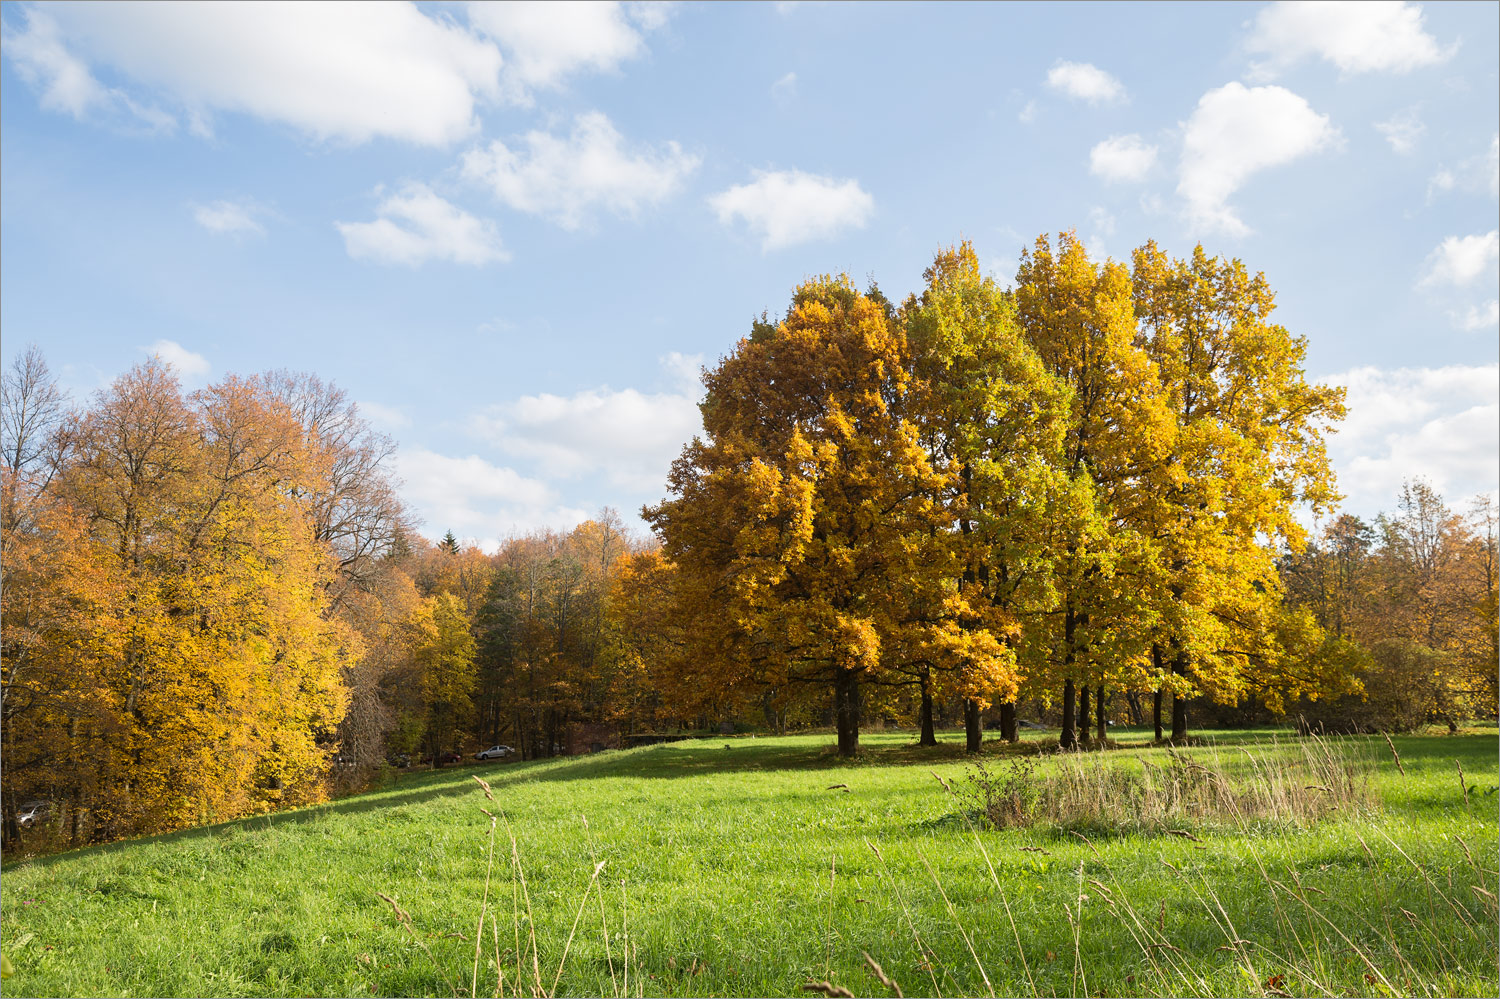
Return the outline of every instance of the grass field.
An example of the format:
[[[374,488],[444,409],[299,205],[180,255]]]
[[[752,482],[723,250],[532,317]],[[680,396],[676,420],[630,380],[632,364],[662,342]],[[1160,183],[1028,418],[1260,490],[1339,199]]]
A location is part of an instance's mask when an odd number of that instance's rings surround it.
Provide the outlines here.
[[[961,784],[966,770],[958,732],[934,749],[917,749],[910,733],[866,733],[857,763],[839,763],[826,736],[707,740],[548,761],[468,766],[402,776],[392,787],[324,806],[6,865],[1,889],[0,942],[14,967],[5,995],[469,995],[491,823],[480,807],[502,812],[514,833],[526,887],[513,878],[505,824],[498,826],[491,900],[498,909],[498,942],[486,924],[477,993],[494,994],[498,948],[506,990],[565,994],[792,995],[817,979],[866,995],[894,995],[863,963],[866,952],[910,995],[1350,994],[1496,995],[1497,734],[1493,728],[1397,739],[1404,777],[1382,738],[1344,740],[1343,750],[1370,760],[1381,807],[1307,828],[1200,826],[1185,836],[1089,832],[1090,842],[1057,828],[973,832],[960,805],[932,775]],[[1289,732],[1216,732],[1198,757],[1284,752]],[[1162,758],[1143,732],[1122,730],[1110,763]],[[414,940],[376,893],[392,895],[413,919]],[[473,774],[491,781],[496,801],[488,803]],[[1466,805],[1455,763],[1461,763],[1472,794]],[[1044,755],[1040,772],[1061,763]]]

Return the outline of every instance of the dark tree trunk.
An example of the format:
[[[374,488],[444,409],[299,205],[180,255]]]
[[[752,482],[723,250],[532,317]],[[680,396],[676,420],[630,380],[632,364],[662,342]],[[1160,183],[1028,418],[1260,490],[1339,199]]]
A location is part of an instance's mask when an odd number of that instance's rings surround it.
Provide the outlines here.
[[[925,746],[937,746],[933,717],[932,684],[930,671],[924,666],[920,672],[921,695],[920,720],[921,731],[918,745]]]
[[[1090,733],[1090,687],[1086,685],[1081,685],[1078,701],[1078,726],[1081,739],[1085,742],[1089,741]]]
[[[834,710],[838,741],[838,752],[841,757],[854,757],[858,750],[860,711],[858,681],[858,672],[840,668],[836,670],[834,695]]]
[[[1077,745],[1076,720],[1076,689],[1074,680],[1068,677],[1064,684],[1062,729],[1059,742],[1061,748],[1072,749]],[[1074,644],[1078,616],[1070,603],[1064,610],[1064,656],[1063,665],[1065,672],[1071,671],[1076,655]]]
[[[1130,725],[1139,727],[1142,723],[1142,710],[1138,693],[1132,690],[1127,692],[1126,696],[1130,715]]]
[[[1076,730],[1076,703],[1077,699],[1075,684],[1072,679],[1067,679],[1064,684],[1062,712],[1062,729],[1059,744],[1063,749],[1072,749],[1077,745]]]
[[[1000,721],[1002,738],[1008,742],[1015,743],[1019,741],[1016,713],[1016,705],[1014,700],[1000,704]]]
[[[1159,685],[1154,695],[1153,715],[1154,727],[1154,738],[1156,742],[1161,742],[1163,737],[1163,725],[1162,721],[1163,707],[1163,692]],[[1153,644],[1151,649],[1153,667],[1159,676],[1162,669],[1162,652],[1159,644]]]
[[[1096,738],[1102,745],[1106,740],[1106,692],[1104,686],[1100,685],[1096,691],[1095,700],[1096,722]]]
[[[980,710],[977,702],[971,699],[965,699],[966,753],[979,753],[982,745],[982,734]]]
[[[1187,740],[1188,732],[1186,696],[1174,696],[1173,700],[1172,721],[1172,742],[1177,743]],[[1172,671],[1175,676],[1186,677],[1187,673],[1187,653],[1179,648],[1174,656]]]

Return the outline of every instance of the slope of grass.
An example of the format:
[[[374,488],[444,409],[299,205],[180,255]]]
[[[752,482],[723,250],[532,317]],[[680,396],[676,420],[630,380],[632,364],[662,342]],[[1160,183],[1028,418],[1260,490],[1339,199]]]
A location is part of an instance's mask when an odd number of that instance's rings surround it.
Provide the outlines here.
[[[1083,839],[1049,828],[972,831],[962,808],[932,774],[961,785],[966,769],[959,733],[932,749],[914,747],[910,733],[868,733],[858,762],[838,762],[823,736],[695,741],[561,760],[485,765],[403,776],[393,787],[314,808],[7,865],[0,887],[0,943],[16,969],[5,995],[448,995],[469,992],[491,821],[480,808],[502,812],[514,834],[526,888],[513,878],[505,827],[499,825],[491,900],[499,907],[498,942],[486,928],[477,991],[492,994],[498,949],[511,995],[518,972],[526,980],[563,994],[620,994],[629,939],[630,994],[795,995],[812,978],[865,994],[892,995],[863,964],[866,951],[910,994],[1145,994],[1191,981],[1199,994],[1386,994],[1496,995],[1497,736],[1493,728],[1459,735],[1397,738],[1406,775],[1400,775],[1383,740],[1347,740],[1346,749],[1374,759],[1380,810],[1327,820],[1309,829],[1201,829],[1197,838],[1131,834]],[[1221,753],[1271,739],[1271,732],[1214,732]],[[1121,730],[1121,765],[1163,750],[1128,744],[1148,734]],[[415,941],[376,894],[387,893],[412,915]],[[534,918],[537,976],[532,964],[525,896]],[[473,775],[490,780],[496,800],[487,802]],[[1466,806],[1455,763],[1465,771],[1472,795]],[[597,862],[604,865],[582,908]],[[987,743],[986,758],[1008,752]]]

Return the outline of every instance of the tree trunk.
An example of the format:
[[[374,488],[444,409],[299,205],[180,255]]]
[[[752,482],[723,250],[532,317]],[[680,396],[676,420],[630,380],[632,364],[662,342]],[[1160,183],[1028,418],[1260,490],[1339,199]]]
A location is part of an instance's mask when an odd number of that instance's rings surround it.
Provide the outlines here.
[[[1102,746],[1106,741],[1106,717],[1105,713],[1106,703],[1106,694],[1104,686],[1100,685],[1097,689],[1095,699],[1096,721],[1096,737]]]
[[[841,757],[854,757],[858,750],[859,726],[859,695],[857,671],[841,668],[837,668],[835,677],[834,698],[834,711],[838,742],[838,752]]]
[[[1001,703],[1000,710],[1001,737],[1008,742],[1015,743],[1019,741],[1016,713],[1016,705],[1014,701]]]
[[[1076,732],[1076,690],[1074,681],[1070,678],[1065,680],[1063,693],[1062,720],[1062,729],[1059,742],[1060,747],[1064,749],[1074,749],[1077,743]]]
[[[965,699],[966,753],[979,753],[982,745],[982,734],[980,710],[977,702],[971,699]]]
[[[1127,692],[1126,696],[1130,715],[1130,724],[1137,727],[1142,724],[1142,711],[1138,693],[1132,690]]]
[[[1186,740],[1188,734],[1186,697],[1182,696],[1174,696],[1173,700],[1172,723],[1172,743],[1178,743]],[[1187,653],[1179,648],[1174,656],[1172,671],[1175,676],[1186,677],[1187,673]]]
[[[1159,685],[1154,695],[1153,717],[1154,725],[1154,740],[1161,743],[1163,736],[1162,711],[1163,707],[1163,691]],[[1162,652],[1159,644],[1153,643],[1151,651],[1153,667],[1159,676],[1162,669]]]
[[[937,746],[933,717],[933,709],[930,671],[924,667],[920,673],[921,693],[920,722],[921,729],[919,741],[920,746]]]
[[[1090,733],[1090,687],[1085,683],[1080,689],[1078,708],[1078,726],[1081,739],[1085,742],[1089,741]]]

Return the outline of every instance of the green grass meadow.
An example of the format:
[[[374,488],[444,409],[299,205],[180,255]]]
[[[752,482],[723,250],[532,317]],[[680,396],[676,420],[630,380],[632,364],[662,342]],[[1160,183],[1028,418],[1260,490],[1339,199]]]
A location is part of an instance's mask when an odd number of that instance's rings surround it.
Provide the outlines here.
[[[472,765],[400,776],[390,787],[323,806],[8,864],[0,882],[0,944],[15,969],[2,991],[21,996],[494,995],[498,950],[505,995],[797,995],[811,979],[867,995],[894,995],[864,963],[867,952],[908,995],[1126,995],[1182,993],[1236,995],[1497,995],[1497,731],[1490,729],[1397,738],[1404,777],[1381,737],[1340,740],[1343,750],[1370,760],[1382,807],[1300,829],[1268,825],[1189,828],[1189,836],[975,828],[933,773],[962,786],[966,769],[960,732],[922,750],[909,732],[865,733],[858,762],[839,762],[828,735],[701,740],[550,761]],[[1289,731],[1216,732],[1193,756],[1285,752]],[[491,824],[484,807],[508,821],[526,884],[514,875],[505,822],[496,826],[489,910],[476,976],[474,935],[486,886]],[[1143,731],[1120,729],[1109,762],[1127,768],[1164,754]],[[414,938],[377,893],[389,894],[411,916]],[[991,768],[1018,751],[986,743]],[[492,803],[472,776],[493,784]],[[1060,764],[1043,754],[1039,772]],[[1457,766],[1471,789],[1466,805]]]

